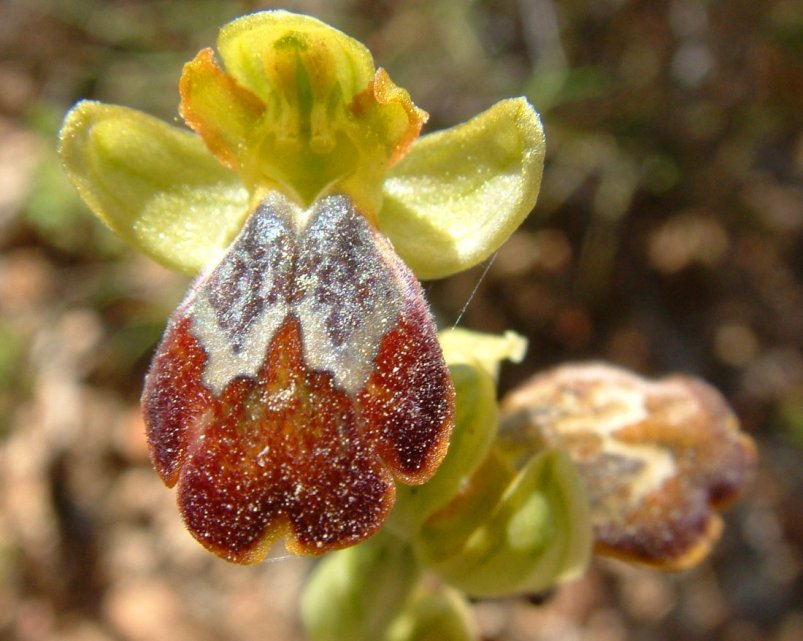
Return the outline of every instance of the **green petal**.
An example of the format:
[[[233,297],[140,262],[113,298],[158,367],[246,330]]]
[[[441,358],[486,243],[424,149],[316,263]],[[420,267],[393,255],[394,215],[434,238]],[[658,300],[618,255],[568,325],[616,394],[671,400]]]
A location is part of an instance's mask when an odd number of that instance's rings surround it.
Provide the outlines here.
[[[179,110],[186,123],[203,138],[210,151],[226,166],[241,173],[245,148],[243,141],[247,139],[249,131],[264,113],[265,106],[254,94],[239,85],[216,64],[212,50],[207,48],[198,53],[195,59],[185,65],[180,82],[181,101]]]
[[[393,242],[398,253],[421,279],[441,278],[475,265],[493,253],[521,223],[535,205],[540,186],[545,145],[543,131],[538,115],[525,98],[503,100],[482,114],[454,128],[425,136],[414,143],[408,155],[393,168],[384,186],[384,202],[379,216],[380,226]]]
[[[473,596],[490,597],[541,591],[555,584],[575,577],[586,568],[591,549],[591,528],[588,504],[578,473],[566,454],[560,451],[547,451],[533,457],[519,473],[496,451],[492,451],[464,493],[425,524],[416,540],[416,550],[423,565],[436,572],[443,580]]]
[[[197,136],[134,110],[90,101],[84,101],[77,104],[67,115],[60,134],[60,154],[68,176],[84,200],[97,216],[122,238],[164,265],[192,275],[218,257],[238,231],[248,211],[248,194],[236,174],[218,163]]]

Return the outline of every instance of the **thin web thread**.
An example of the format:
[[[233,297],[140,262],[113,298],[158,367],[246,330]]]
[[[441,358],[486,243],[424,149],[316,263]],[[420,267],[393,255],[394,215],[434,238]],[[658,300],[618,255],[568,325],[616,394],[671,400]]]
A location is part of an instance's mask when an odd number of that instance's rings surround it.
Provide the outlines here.
[[[471,302],[475,296],[481,284],[487,275],[498,255],[499,251],[498,249],[488,260],[484,269],[464,305],[460,311],[452,327],[452,330],[456,328],[467,310]]]

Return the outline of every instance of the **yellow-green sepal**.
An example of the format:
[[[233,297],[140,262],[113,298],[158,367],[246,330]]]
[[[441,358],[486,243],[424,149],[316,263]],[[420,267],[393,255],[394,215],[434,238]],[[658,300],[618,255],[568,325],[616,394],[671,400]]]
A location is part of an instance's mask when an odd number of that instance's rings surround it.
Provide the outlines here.
[[[473,266],[491,255],[514,231],[534,207],[540,187],[545,146],[543,129],[538,114],[525,98],[501,101],[466,123],[418,139],[407,154],[389,173],[383,188],[384,199],[379,218],[380,228],[391,238],[398,253],[420,279],[441,278]]]
[[[492,450],[463,493],[424,524],[415,540],[415,548],[421,563],[451,585],[473,596],[492,597],[539,591],[579,575],[585,568],[590,557],[592,538],[588,503],[579,475],[567,455],[561,451],[545,451],[535,456],[518,472],[498,450]]]
[[[301,618],[310,641],[375,641],[381,638],[392,620],[401,612],[420,576],[420,569],[409,546],[383,531],[354,547],[331,553],[319,562],[305,587],[301,602]]]
[[[132,109],[82,100],[66,116],[60,135],[60,155],[67,174],[81,196],[97,216],[122,238],[158,262],[178,271],[194,274],[219,256],[237,233],[249,209],[249,195],[236,174],[223,166],[212,156],[197,136]]]
[[[298,67],[281,67],[281,58],[277,61],[275,51],[282,48],[296,50],[306,58],[305,62],[316,77],[311,88],[314,96],[315,90],[336,83],[340,86],[340,100],[348,99],[366,87],[374,74],[374,63],[370,52],[362,43],[325,23],[310,16],[278,10],[252,12],[227,24],[219,31],[217,47],[227,72],[233,76],[239,84],[253,92],[267,104],[278,99],[277,92],[284,88],[276,85],[284,81],[294,84],[297,78],[285,76],[285,71],[296,73]]]

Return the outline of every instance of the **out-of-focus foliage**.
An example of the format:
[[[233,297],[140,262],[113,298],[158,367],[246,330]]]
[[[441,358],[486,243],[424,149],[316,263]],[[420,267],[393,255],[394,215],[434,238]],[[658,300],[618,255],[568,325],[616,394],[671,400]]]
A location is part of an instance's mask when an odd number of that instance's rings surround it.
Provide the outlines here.
[[[523,601],[479,605],[482,633],[490,639],[574,637],[578,638],[793,639],[801,637],[803,530],[801,441],[803,406],[803,190],[803,70],[800,63],[803,22],[797,3],[790,0],[706,2],[696,0],[561,2],[541,0],[410,0],[298,0],[280,6],[312,14],[360,39],[431,115],[428,132],[461,122],[504,97],[526,93],[545,120],[547,163],[536,213],[499,253],[459,324],[492,333],[511,328],[527,337],[531,347],[523,366],[502,369],[503,389],[545,366],[585,357],[603,358],[651,375],[679,369],[707,379],[724,393],[757,443],[763,466],[746,501],[729,514],[725,538],[710,562],[681,581],[606,565],[538,608]],[[5,0],[0,12],[0,461],[0,637],[27,639],[297,639],[296,592],[307,567],[296,561],[271,562],[255,572],[233,569],[205,558],[175,521],[172,500],[149,469],[136,402],[149,354],[187,282],[120,248],[80,205],[56,170],[54,152],[59,116],[79,97],[124,104],[173,121],[178,101],[176,86],[182,62],[213,40],[219,25],[247,11],[280,3],[173,0]],[[429,286],[428,294],[445,326],[454,322],[481,275],[480,269]]]

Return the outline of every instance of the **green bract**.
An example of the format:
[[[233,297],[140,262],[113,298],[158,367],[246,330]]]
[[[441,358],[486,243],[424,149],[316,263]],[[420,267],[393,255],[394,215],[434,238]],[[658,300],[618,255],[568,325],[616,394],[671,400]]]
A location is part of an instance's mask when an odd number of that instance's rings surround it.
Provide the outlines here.
[[[412,545],[419,563],[438,574],[447,583],[474,596],[495,596],[538,591],[579,575],[586,568],[591,552],[592,535],[588,502],[579,476],[569,457],[562,451],[541,451],[520,464],[496,443],[498,412],[495,391],[499,367],[504,360],[520,361],[526,348],[525,340],[511,332],[499,337],[462,330],[442,331],[439,338],[457,390],[457,414],[449,452],[435,476],[424,487],[401,488],[388,527]]]
[[[479,637],[472,620],[469,603],[457,590],[442,585],[440,586],[419,586],[408,600],[403,611],[391,623],[383,641],[473,641]]]
[[[459,592],[444,585],[436,586],[422,580],[422,573],[409,546],[383,532],[356,547],[328,555],[319,563],[306,587],[302,598],[301,615],[308,637],[313,641],[471,641],[477,638],[466,600]]]
[[[404,606],[420,575],[420,570],[415,561],[412,550],[387,534],[381,532],[360,545],[327,555],[317,566],[313,577],[305,587],[301,605],[301,615],[310,638],[314,641],[374,641],[380,639],[392,620],[404,610]]]
[[[455,424],[448,452],[435,475],[429,482],[420,486],[398,485],[397,500],[387,526],[401,537],[408,540],[415,535],[428,516],[448,503],[482,463],[489,451],[497,433],[499,418],[496,387],[499,366],[504,359],[518,362],[523,358],[526,347],[526,340],[510,331],[503,336],[487,335],[460,329],[452,329],[440,333],[438,337],[456,389],[456,409]]]
[[[421,562],[450,584],[474,596],[496,597],[518,593],[539,592],[561,582],[577,577],[585,570],[591,554],[592,532],[587,499],[577,471],[566,453],[558,450],[542,452],[529,460],[522,470],[515,469],[497,449],[492,451],[467,487],[448,505],[430,518],[419,533],[414,546]]]
[[[532,209],[539,189],[544,149],[543,132],[537,115],[525,99],[505,100],[463,125],[416,140],[427,115],[413,104],[407,92],[394,84],[383,69],[375,69],[370,53],[357,41],[313,18],[281,11],[262,11],[238,19],[221,29],[217,47],[225,69],[216,62],[212,49],[203,50],[185,67],[180,84],[182,116],[197,135],[129,109],[87,101],[78,103],[67,115],[60,136],[60,151],[67,173],[90,208],[115,232],[160,263],[192,275],[217,259],[236,234],[248,213],[273,189],[305,206],[329,193],[347,193],[366,216],[389,236],[400,254],[420,278],[438,278],[472,266],[496,250]]]

